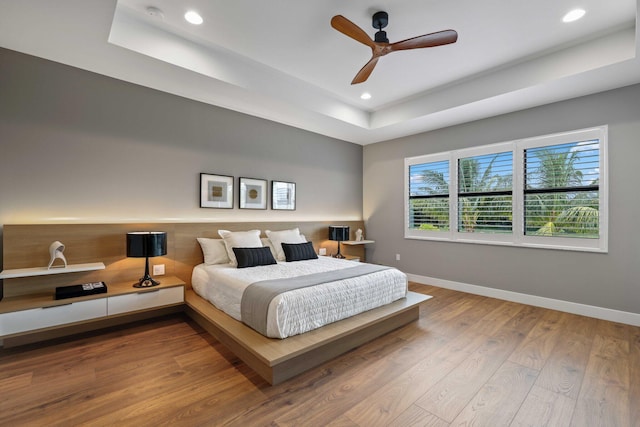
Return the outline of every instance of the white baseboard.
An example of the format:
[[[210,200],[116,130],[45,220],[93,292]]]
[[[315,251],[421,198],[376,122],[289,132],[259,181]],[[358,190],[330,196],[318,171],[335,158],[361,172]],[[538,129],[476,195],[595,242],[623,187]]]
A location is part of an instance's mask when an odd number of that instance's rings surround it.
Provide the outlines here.
[[[626,324],[634,326],[640,326],[640,314],[616,310],[554,299],[475,285],[430,277],[411,274],[407,274],[409,280],[415,282],[426,285],[431,285],[448,289],[514,302],[550,309]]]

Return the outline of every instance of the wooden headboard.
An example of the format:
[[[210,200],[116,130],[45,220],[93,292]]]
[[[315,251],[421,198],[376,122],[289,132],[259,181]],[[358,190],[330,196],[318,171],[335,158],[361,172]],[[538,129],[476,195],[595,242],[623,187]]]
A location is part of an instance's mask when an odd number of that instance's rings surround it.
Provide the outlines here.
[[[49,262],[49,247],[52,242],[59,241],[65,245],[64,254],[69,264],[80,264],[96,262],[102,262],[107,266],[104,270],[12,279],[4,282],[4,296],[8,297],[51,290],[58,286],[96,281],[112,282],[135,281],[144,273],[144,259],[126,258],[126,233],[133,231],[167,231],[167,256],[150,259],[151,264],[165,264],[166,275],[176,276],[185,281],[189,287],[193,266],[203,262],[203,256],[196,237],[218,238],[217,229],[240,231],[256,229],[265,230],[282,230],[298,227],[308,240],[313,242],[316,251],[323,246],[330,253],[336,253],[338,242],[328,241],[328,226],[332,224],[348,225],[353,239],[356,228],[364,229],[364,221],[310,221],[306,222],[232,222],[200,223],[133,223],[111,224],[51,224],[3,225],[3,270],[47,266]],[[348,255],[364,257],[364,247],[342,245],[342,252]]]

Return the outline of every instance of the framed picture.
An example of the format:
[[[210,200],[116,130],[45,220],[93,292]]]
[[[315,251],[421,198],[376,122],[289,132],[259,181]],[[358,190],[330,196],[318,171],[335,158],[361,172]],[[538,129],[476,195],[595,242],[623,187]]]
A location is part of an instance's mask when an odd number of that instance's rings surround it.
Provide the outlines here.
[[[241,209],[267,209],[267,180],[239,177],[239,203]]]
[[[229,209],[233,208],[233,191],[234,177],[232,176],[217,175],[202,173],[200,175],[200,208],[222,208]]]
[[[272,188],[271,192],[272,208],[274,210],[296,210],[296,184],[291,182],[272,181]]]

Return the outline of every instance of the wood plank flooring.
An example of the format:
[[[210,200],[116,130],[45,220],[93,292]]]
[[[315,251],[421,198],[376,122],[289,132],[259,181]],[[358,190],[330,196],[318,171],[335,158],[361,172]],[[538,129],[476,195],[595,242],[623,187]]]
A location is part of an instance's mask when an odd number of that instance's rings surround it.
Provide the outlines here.
[[[411,290],[434,296],[421,306],[421,319],[275,387],[270,386],[185,315],[177,315],[52,342],[0,351],[0,425],[7,426],[288,426],[334,426],[355,427],[384,426],[593,426],[640,427],[640,328],[412,283]]]

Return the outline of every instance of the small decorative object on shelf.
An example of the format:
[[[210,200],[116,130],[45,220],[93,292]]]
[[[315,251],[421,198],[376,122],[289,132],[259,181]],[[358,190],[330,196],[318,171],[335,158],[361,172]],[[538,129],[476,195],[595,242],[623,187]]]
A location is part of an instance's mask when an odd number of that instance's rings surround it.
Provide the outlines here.
[[[363,233],[361,229],[357,229],[355,233],[355,240],[359,242],[363,240]]]
[[[50,257],[50,261],[48,265],[48,269],[55,268],[67,268],[67,261],[63,253],[66,247],[62,243],[58,241],[54,241],[49,247]],[[53,266],[56,259],[61,259],[65,265],[59,266]]]

